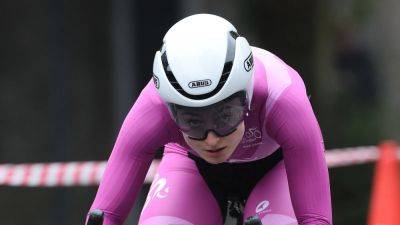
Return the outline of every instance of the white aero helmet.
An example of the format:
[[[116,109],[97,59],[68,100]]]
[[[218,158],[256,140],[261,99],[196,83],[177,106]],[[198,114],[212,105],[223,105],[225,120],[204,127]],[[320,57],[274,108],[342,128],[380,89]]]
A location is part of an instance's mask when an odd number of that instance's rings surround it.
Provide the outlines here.
[[[163,44],[161,50],[156,52],[153,65],[153,79],[156,87],[160,95],[165,102],[189,107],[199,107],[208,106],[219,102],[240,91],[245,91],[248,103],[250,105],[253,89],[253,58],[250,46],[246,39],[238,34],[236,28],[228,21],[218,16],[207,14],[198,14],[184,18],[171,27],[166,34],[163,40]]]

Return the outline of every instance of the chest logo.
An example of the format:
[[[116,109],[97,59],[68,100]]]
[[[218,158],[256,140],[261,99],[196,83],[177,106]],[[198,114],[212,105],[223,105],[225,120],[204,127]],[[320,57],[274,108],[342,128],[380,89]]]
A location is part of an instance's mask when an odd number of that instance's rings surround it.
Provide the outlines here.
[[[248,148],[260,145],[262,142],[262,133],[259,129],[258,127],[252,127],[245,131],[244,135],[243,136],[242,143],[244,148]]]
[[[254,128],[249,128],[246,132],[245,130],[243,142],[248,143],[253,142],[258,139],[261,139],[262,135],[261,131],[256,127],[252,127]]]

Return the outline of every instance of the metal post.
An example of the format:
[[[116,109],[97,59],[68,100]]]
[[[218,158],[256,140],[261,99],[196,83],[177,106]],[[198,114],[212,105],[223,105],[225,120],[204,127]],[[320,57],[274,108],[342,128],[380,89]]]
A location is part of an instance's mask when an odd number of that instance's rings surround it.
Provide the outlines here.
[[[70,147],[71,133],[71,93],[69,81],[65,56],[66,51],[65,44],[65,17],[64,0],[53,0],[49,2],[49,22],[48,26],[49,44],[49,63],[51,96],[49,96],[49,102],[52,111],[51,115],[52,135],[50,138],[51,142],[50,149],[51,154],[56,161],[61,161],[66,158],[66,153]],[[71,223],[68,220],[69,216],[67,214],[71,205],[70,198],[72,196],[65,194],[62,189],[58,190],[57,198],[52,200],[55,207],[46,214],[51,215],[52,224],[65,225]]]
[[[133,93],[137,92],[137,88],[135,80],[135,56],[134,51],[135,51],[133,34],[134,26],[132,12],[132,1],[126,0],[115,0],[111,2],[111,28],[112,64],[112,71],[114,96],[113,100],[114,104],[113,108],[114,114],[114,128],[119,128],[134,99]]]

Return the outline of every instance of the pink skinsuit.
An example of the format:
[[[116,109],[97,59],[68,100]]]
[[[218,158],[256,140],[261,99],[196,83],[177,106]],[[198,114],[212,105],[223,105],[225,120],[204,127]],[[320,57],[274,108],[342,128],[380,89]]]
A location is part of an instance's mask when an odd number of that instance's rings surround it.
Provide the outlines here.
[[[298,73],[270,52],[253,47],[254,64],[254,92],[249,115],[245,119],[245,132],[242,141],[228,161],[232,163],[249,162],[269,156],[281,146],[284,160],[279,163],[264,176],[253,189],[246,203],[243,218],[257,214],[261,217],[263,224],[274,225],[292,225],[296,224],[307,225],[325,225],[332,224],[331,203],[328,171],[324,156],[324,147],[321,132],[305,90],[304,84]],[[127,116],[122,126],[91,209],[102,209],[105,213],[104,225],[122,225],[131,209],[143,182],[156,150],[165,145],[164,155],[150,190],[139,221],[139,225],[222,225],[222,217],[217,203],[198,170],[194,161],[188,157],[188,151],[196,155],[187,145],[155,88],[153,82],[149,82],[142,92]]]

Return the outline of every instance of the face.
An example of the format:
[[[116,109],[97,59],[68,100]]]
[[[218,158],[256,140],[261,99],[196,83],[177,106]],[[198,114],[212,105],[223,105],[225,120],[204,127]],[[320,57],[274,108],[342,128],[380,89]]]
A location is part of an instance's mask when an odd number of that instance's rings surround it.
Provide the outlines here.
[[[214,164],[225,162],[233,153],[236,148],[242,139],[245,129],[244,122],[242,121],[234,132],[227,136],[223,137],[219,137],[212,131],[208,132],[207,138],[203,140],[196,140],[189,138],[187,134],[182,133],[187,144],[195,151],[199,154],[199,156],[208,162]]]

